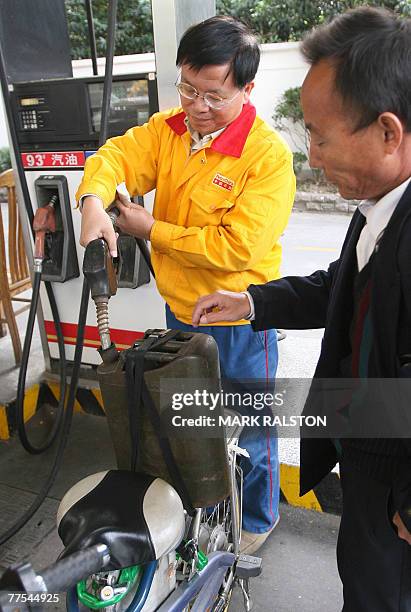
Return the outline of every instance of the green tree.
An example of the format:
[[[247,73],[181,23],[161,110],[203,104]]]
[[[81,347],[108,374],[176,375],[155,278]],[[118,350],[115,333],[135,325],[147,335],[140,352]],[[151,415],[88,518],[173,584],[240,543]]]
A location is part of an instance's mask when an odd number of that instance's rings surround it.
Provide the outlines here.
[[[298,175],[308,159],[309,135],[304,122],[303,114],[300,102],[300,87],[294,87],[288,89],[283,93],[276,106],[273,117],[274,125],[277,129],[288,135],[293,145],[293,154],[294,172]]]
[[[119,0],[118,5],[115,54],[120,55],[149,52],[154,50],[153,41],[151,6],[150,0]],[[84,0],[65,0],[65,4],[70,38],[72,47],[72,59],[90,58],[90,50],[88,36],[87,18]],[[93,0],[92,4],[97,51],[98,56],[104,56],[106,50],[107,18],[108,0]]]
[[[387,0],[383,1],[351,0],[231,0],[216,0],[216,14],[227,14],[241,19],[250,25],[259,36],[261,43],[299,41],[307,30],[350,8],[366,4],[374,6],[384,6],[404,15],[411,16],[411,0]],[[154,50],[152,27],[151,0],[119,0],[118,6],[116,42],[116,55],[150,52]],[[90,57],[86,14],[84,0],[65,0],[73,59],[77,59]],[[108,0],[92,0],[98,55],[105,56]]]
[[[293,157],[294,171],[298,177],[302,169],[307,167],[310,135],[307,129],[306,130],[300,99],[301,87],[294,87],[286,90],[280,98],[277,104],[272,118],[277,129],[288,135],[293,145]],[[317,169],[310,169],[311,175],[317,184],[324,180],[324,175],[322,171]]]
[[[295,41],[300,40],[306,31],[336,15],[341,13],[350,8],[366,4],[374,6],[382,6],[394,10],[403,15],[409,15],[411,11],[411,5],[410,0],[388,0],[382,1],[352,0],[333,0],[323,1],[301,0],[285,0],[281,1],[271,0],[217,0],[216,4],[218,13],[232,15],[243,20],[251,26],[259,36],[261,43]]]

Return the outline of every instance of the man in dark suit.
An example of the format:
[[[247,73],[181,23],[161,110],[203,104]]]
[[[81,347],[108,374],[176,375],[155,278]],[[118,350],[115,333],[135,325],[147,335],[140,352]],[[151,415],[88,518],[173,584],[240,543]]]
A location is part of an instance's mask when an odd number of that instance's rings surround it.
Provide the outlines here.
[[[270,328],[326,328],[314,379],[341,379],[348,376],[361,384],[373,380],[392,379],[399,387],[411,369],[411,19],[402,19],[383,9],[364,7],[340,15],[334,21],[311,32],[302,43],[302,53],[311,66],[303,85],[301,98],[305,121],[310,134],[310,166],[323,169],[328,179],[336,184],[343,198],[363,200],[351,221],[339,259],[331,264],[327,271],[318,271],[307,277],[288,277],[262,285],[251,285],[245,293],[219,292],[200,298],[193,314],[193,324],[229,321],[250,317],[254,330]],[[300,492],[304,494],[317,484],[339,460],[343,495],[343,510],[337,549],[338,566],[344,589],[344,612],[411,612],[411,431],[371,437],[362,429],[362,436],[337,435],[326,438],[302,438]],[[305,414],[320,414],[318,394],[311,391],[304,409]],[[379,398],[379,414],[396,415],[399,403]],[[371,409],[357,401],[357,415]],[[404,408],[411,411],[411,400]]]

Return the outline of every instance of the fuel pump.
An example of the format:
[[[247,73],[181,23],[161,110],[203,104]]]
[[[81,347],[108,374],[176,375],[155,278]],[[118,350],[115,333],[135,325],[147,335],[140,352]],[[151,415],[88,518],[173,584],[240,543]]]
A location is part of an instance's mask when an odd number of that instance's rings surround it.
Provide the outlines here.
[[[36,214],[33,214],[30,195],[24,171],[24,158],[21,157],[16,125],[23,128],[40,125],[31,116],[29,125],[26,114],[21,116],[21,122],[16,124],[12,115],[12,105],[7,84],[6,72],[2,53],[0,53],[0,77],[7,116],[9,124],[15,164],[17,169],[29,222],[34,233],[35,242],[33,288],[33,295],[23,350],[22,363],[19,374],[17,397],[18,410],[16,415],[21,441],[28,452],[36,454],[50,447],[54,440],[58,440],[55,458],[48,476],[37,497],[28,509],[7,532],[0,536],[0,545],[12,537],[33,515],[40,506],[47,494],[61,465],[64,451],[70,429],[80,370],[89,297],[87,281],[83,282],[73,365],[67,403],[65,407],[66,371],[65,345],[56,302],[51,284],[46,278],[62,283],[79,276],[77,257],[72,255],[75,245],[69,200],[65,178],[53,175],[40,176],[35,184],[38,204]],[[45,274],[44,285],[49,299],[59,347],[59,361],[61,388],[59,408],[50,434],[40,446],[35,446],[29,442],[24,424],[24,403],[25,381],[43,270]],[[103,95],[100,135],[100,144],[104,143],[107,137],[108,113],[110,105],[111,79],[114,51],[115,18],[117,9],[117,1],[110,2],[108,40],[106,62],[106,74]]]

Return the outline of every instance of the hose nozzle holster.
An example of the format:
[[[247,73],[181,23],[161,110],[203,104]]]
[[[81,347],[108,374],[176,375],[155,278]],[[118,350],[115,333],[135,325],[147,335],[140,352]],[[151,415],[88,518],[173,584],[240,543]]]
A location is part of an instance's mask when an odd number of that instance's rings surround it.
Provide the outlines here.
[[[54,205],[58,197],[53,196],[48,204],[37,209],[34,216],[33,225],[33,229],[35,233],[34,261],[41,262],[46,258],[45,253],[45,238],[47,233],[56,233],[56,218]]]

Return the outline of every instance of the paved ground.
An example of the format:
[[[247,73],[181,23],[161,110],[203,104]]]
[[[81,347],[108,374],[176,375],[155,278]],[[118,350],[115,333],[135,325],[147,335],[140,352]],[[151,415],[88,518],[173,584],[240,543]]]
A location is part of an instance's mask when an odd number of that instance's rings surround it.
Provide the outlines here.
[[[264,562],[264,574],[253,582],[254,610],[286,612],[336,612],[341,609],[342,599],[335,561],[335,545],[339,519],[332,515],[322,514],[282,505],[280,524],[261,552]],[[0,550],[0,565],[4,566],[24,558],[30,558],[37,569],[53,561],[61,546],[54,527],[55,513],[62,495],[72,484],[87,474],[113,466],[114,462],[106,424],[104,418],[78,414],[75,419],[62,470],[45,503],[26,528]],[[284,248],[283,274],[307,274],[335,259],[350,218],[340,215],[294,213],[283,240]],[[14,442],[0,443],[0,534],[4,531],[27,506],[41,486],[52,461],[52,454],[30,457]],[[288,331],[286,340],[280,343],[280,377],[311,377],[318,354],[321,335],[319,330],[303,331]],[[13,358],[9,337],[0,339],[0,402],[14,390],[18,370],[13,368]],[[281,459],[298,465],[298,444],[293,440],[280,440]],[[40,342],[37,335],[30,367],[31,377],[42,370]],[[232,607],[234,611],[241,610],[241,596],[236,592]],[[25,314],[19,317],[20,326],[24,327]]]
[[[283,251],[282,275],[307,275],[319,269],[327,269],[329,263],[338,258],[343,239],[350,220],[350,216],[319,213],[300,213],[296,212],[292,214],[290,222],[282,239]],[[323,330],[286,330],[287,338],[279,343],[279,364],[277,378],[311,378],[318,358]],[[299,465],[299,440],[280,437],[279,442],[280,461],[293,465]]]

